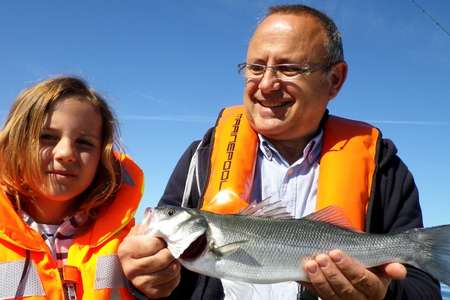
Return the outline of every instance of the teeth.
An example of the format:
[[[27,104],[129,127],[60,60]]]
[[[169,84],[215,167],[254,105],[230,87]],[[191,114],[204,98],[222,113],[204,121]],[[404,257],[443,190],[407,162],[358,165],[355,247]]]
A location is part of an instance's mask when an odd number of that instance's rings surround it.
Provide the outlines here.
[[[258,101],[259,104],[264,107],[271,108],[276,108],[284,106],[288,103],[286,102],[287,103],[276,104],[278,105],[263,104],[262,102]]]

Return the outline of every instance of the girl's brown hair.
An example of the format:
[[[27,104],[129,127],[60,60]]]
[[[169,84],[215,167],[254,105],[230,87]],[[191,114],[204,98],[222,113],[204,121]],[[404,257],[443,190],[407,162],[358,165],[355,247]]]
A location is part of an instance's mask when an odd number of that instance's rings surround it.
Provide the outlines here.
[[[26,89],[20,93],[13,104],[0,135],[0,184],[6,188],[6,192],[15,198],[17,207],[27,207],[24,199],[33,197],[33,192],[29,187],[41,178],[40,170],[39,143],[40,136],[49,110],[57,101],[69,97],[92,104],[102,117],[102,143],[101,158],[95,178],[89,187],[80,196],[80,209],[94,218],[99,208],[108,204],[112,199],[120,183],[121,173],[120,166],[114,155],[114,148],[120,147],[117,141],[117,121],[103,97],[93,90],[81,79],[74,77],[63,76],[42,81]]]

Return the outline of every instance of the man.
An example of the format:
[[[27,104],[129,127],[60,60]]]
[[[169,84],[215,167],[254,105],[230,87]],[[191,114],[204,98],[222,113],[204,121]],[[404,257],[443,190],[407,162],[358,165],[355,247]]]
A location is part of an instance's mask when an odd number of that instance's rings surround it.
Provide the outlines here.
[[[346,79],[347,65],[344,60],[341,39],[334,22],[321,12],[303,5],[274,6],[257,28],[249,43],[246,63],[240,64],[240,71],[246,79],[244,95],[244,109],[234,108],[223,111],[215,128],[207,132],[202,141],[193,143],[179,160],[159,205],[180,205],[201,208],[210,208],[217,204],[217,199],[210,195],[211,188],[232,182],[230,188],[240,195],[248,195],[247,201],[280,200],[292,215],[300,217],[328,205],[341,206],[354,227],[370,232],[385,233],[423,226],[417,190],[411,174],[396,154],[395,146],[388,140],[383,140],[378,130],[369,125],[328,115],[327,105],[338,93]],[[439,283],[429,275],[415,268],[394,263],[373,269],[367,269],[337,249],[320,255],[303,266],[311,282],[302,286],[308,286],[308,293],[298,283],[284,283],[272,285],[253,285],[199,276],[182,268],[173,259],[161,240],[131,234],[123,243],[119,252],[125,274],[133,285],[150,298],[169,296],[174,299],[221,299],[231,297],[246,299],[313,299],[317,296],[324,299],[440,299]],[[220,142],[230,137],[220,134],[230,129],[245,131],[246,139],[255,138],[255,146],[245,146],[243,152],[241,142],[236,136],[226,148],[228,162],[219,163]],[[245,162],[250,157],[251,165],[256,165],[254,173],[245,171]],[[239,120],[224,129],[221,124],[227,120],[227,116]],[[239,182],[252,178],[251,190],[247,190]],[[231,175],[231,168],[237,168],[236,174],[246,174],[246,178],[236,180],[238,175]],[[235,199],[234,203],[239,208],[242,203]]]

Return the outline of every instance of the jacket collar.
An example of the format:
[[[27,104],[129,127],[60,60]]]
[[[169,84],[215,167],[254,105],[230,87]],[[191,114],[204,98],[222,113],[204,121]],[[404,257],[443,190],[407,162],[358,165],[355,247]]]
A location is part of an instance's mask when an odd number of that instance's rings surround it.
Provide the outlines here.
[[[142,195],[143,183],[143,175],[140,169],[127,155],[119,154],[119,158],[122,168],[122,181],[121,186],[116,195],[115,199],[97,218],[87,231],[76,237],[74,242],[87,245],[94,247],[100,244],[129,224],[133,219]],[[29,227],[17,213],[4,191],[0,191],[0,238],[23,248],[36,251],[45,251],[46,246],[39,233]]]
[[[18,214],[4,191],[0,190],[0,238],[23,248],[38,251],[44,251],[45,247],[46,247],[39,233],[30,228],[22,219]],[[41,241],[43,242],[36,242]]]
[[[101,244],[107,240],[129,224],[134,221],[134,216],[142,196],[143,188],[143,174],[140,168],[125,154],[120,154],[119,158],[122,168],[122,182],[120,188],[115,197],[115,200],[104,210],[99,215],[87,231],[75,238],[75,242],[81,245],[88,245],[91,247],[95,247]]]

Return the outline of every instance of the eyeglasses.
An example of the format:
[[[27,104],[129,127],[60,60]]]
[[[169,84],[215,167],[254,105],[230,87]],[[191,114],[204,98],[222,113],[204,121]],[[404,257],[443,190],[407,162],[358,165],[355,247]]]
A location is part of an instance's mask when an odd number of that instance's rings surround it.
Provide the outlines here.
[[[322,70],[329,70],[332,64],[319,64],[311,65],[287,64],[267,65],[257,64],[239,63],[238,66],[238,73],[248,79],[262,79],[267,69],[269,69],[276,78],[283,81],[290,81],[295,80],[303,76],[307,76],[317,71]]]

